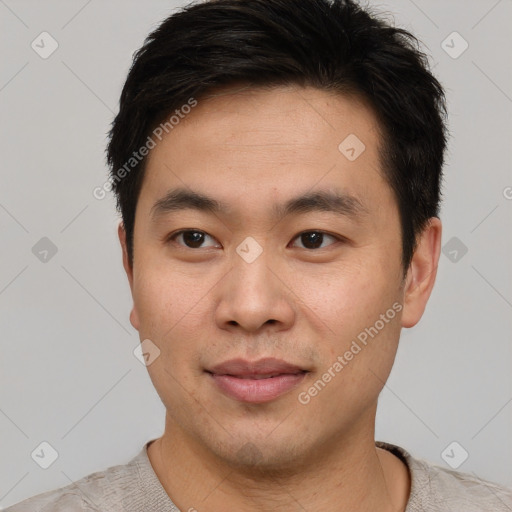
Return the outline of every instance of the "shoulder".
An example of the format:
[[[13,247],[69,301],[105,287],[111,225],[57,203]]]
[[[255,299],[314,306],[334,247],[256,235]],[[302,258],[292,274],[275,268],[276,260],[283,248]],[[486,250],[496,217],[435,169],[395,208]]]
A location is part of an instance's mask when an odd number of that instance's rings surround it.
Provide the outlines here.
[[[129,495],[138,491],[139,487],[139,469],[138,462],[141,457],[140,453],[126,464],[112,466],[102,471],[92,473],[66,486],[36,495],[5,509],[4,512],[57,512],[94,511],[111,512],[123,510],[120,506]]]
[[[70,511],[68,512],[95,510],[85,501],[82,494],[71,483],[71,485],[46,492],[40,494],[24,500],[4,510],[4,512],[59,512]]]
[[[424,474],[423,479],[428,481],[430,491],[435,500],[435,505],[443,506],[448,510],[469,512],[496,511],[510,512],[512,508],[512,490],[492,482],[480,478],[475,475],[456,471],[429,464],[423,461],[423,465],[418,469]]]
[[[413,457],[404,449],[395,445],[378,442],[378,446],[388,450],[403,460],[409,468],[411,479],[411,491],[406,512],[432,512],[441,510],[449,512],[510,512],[512,508],[512,489],[480,478],[474,474],[465,473],[441,467]]]

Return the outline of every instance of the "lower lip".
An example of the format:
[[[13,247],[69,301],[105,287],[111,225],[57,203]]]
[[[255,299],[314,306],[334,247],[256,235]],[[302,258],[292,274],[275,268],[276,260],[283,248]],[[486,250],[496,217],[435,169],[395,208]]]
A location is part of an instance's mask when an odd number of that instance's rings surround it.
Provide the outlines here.
[[[294,388],[304,379],[306,372],[296,374],[284,374],[269,378],[257,379],[241,378],[225,375],[210,374],[217,386],[227,395],[239,401],[254,403],[264,403],[275,399]]]

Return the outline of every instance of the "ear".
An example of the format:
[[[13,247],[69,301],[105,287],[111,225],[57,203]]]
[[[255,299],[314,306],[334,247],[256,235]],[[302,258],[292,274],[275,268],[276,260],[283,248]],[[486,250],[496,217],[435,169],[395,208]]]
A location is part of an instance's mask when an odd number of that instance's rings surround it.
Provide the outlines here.
[[[406,277],[404,289],[404,306],[402,316],[402,327],[410,328],[417,324],[422,317],[435,282],[440,254],[441,248],[442,223],[437,217],[432,217],[417,241],[417,246],[411,261]]]
[[[120,222],[118,228],[118,234],[122,250],[123,266],[127,275],[132,293],[133,291],[133,270],[130,264],[128,254],[126,239],[126,232],[124,226],[122,222]]]
[[[129,260],[126,239],[126,232],[123,223],[121,222],[118,227],[118,234],[122,250],[122,254],[123,266],[127,275],[131,291],[133,298],[133,269],[131,265]],[[130,316],[130,321],[133,327],[138,331],[140,324],[135,304],[134,304],[131,311]]]

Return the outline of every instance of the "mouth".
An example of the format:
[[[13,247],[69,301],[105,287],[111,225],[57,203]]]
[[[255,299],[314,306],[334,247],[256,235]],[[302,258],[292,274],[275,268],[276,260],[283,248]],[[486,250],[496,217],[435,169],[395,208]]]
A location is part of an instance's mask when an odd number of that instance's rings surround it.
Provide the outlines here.
[[[252,362],[241,359],[230,360],[204,371],[209,374],[218,390],[229,397],[238,401],[252,403],[262,403],[274,400],[286,393],[300,384],[309,371],[301,367],[282,360],[271,358],[267,358]]]
[[[257,380],[264,379],[273,378],[284,375],[297,375],[301,373],[303,373],[303,371],[299,371],[301,372],[293,373],[285,373],[263,374],[246,374],[240,375],[224,374],[217,374],[215,375],[225,376],[243,379],[250,379]]]

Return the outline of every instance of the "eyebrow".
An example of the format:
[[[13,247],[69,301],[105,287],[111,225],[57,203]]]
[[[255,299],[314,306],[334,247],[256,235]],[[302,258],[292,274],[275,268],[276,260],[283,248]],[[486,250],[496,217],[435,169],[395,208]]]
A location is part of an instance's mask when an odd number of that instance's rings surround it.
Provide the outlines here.
[[[291,199],[283,204],[274,204],[272,211],[274,217],[279,218],[295,214],[301,214],[318,211],[329,212],[348,217],[355,218],[367,213],[368,210],[359,199],[352,195],[330,191],[314,191]],[[155,202],[150,211],[151,217],[155,219],[168,213],[189,209],[215,214],[231,215],[232,211],[230,207],[222,202],[203,194],[183,188],[177,188],[169,191],[160,199]]]

